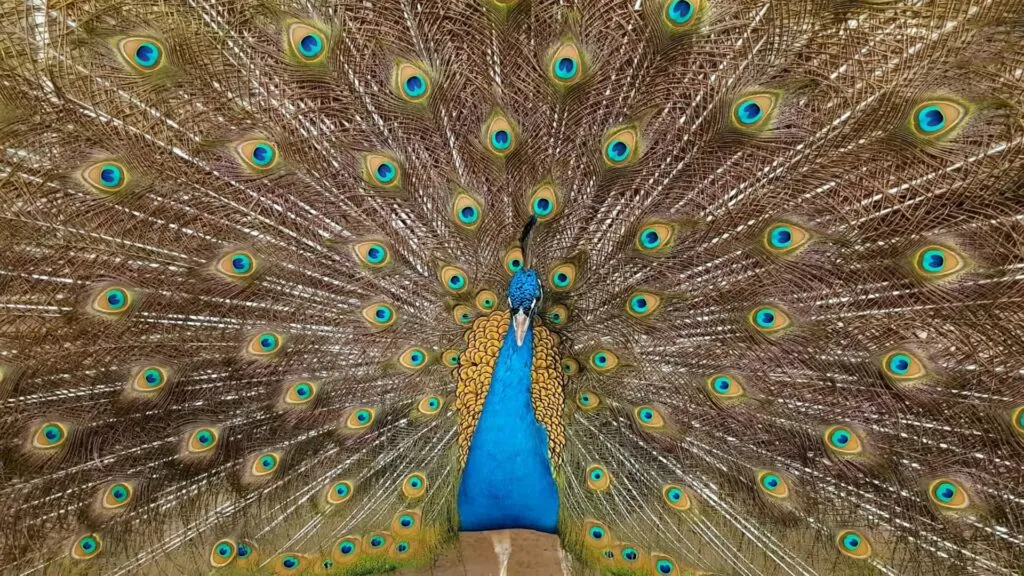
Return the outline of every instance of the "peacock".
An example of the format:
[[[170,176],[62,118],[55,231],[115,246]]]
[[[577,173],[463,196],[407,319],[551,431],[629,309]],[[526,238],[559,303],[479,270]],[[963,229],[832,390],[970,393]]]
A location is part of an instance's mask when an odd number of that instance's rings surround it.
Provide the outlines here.
[[[556,535],[567,576],[1024,574],[1024,0],[6,0],[0,13],[0,567],[4,574],[424,574],[468,532],[490,532],[505,563],[509,529]]]

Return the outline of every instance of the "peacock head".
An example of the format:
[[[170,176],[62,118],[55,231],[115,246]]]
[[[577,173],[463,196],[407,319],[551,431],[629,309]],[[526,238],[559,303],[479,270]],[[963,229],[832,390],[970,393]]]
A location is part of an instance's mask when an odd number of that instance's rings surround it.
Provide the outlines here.
[[[523,260],[528,264],[515,272],[509,284],[507,292],[509,307],[513,317],[513,322],[517,345],[522,346],[530,323],[538,309],[538,305],[543,295],[539,278],[535,270],[528,265],[530,261],[528,249],[528,240],[537,221],[536,216],[531,216],[524,229],[520,238],[520,244],[523,254]]]
[[[513,315],[513,321],[517,344],[521,346],[525,338],[530,323],[538,308],[538,304],[543,296],[539,279],[535,270],[524,268],[515,273],[508,287],[508,301],[510,310]]]

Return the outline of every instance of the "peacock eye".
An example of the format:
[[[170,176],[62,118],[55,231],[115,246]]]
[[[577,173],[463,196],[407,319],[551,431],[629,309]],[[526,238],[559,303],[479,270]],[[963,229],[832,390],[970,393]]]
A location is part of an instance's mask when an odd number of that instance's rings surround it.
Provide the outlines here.
[[[929,486],[929,496],[934,503],[941,508],[950,509],[962,509],[967,507],[969,503],[969,499],[966,491],[960,483],[952,479],[946,478],[941,478],[931,482]]]
[[[649,255],[655,255],[663,253],[671,247],[676,231],[672,224],[655,222],[642,227],[637,235],[635,246],[641,253]]]
[[[661,298],[659,295],[645,291],[635,291],[627,297],[626,311],[629,315],[638,318],[642,318],[647,317],[654,313],[661,306]]]
[[[288,43],[294,55],[301,64],[312,64],[322,61],[326,53],[327,40],[324,34],[318,30],[306,24],[297,22],[290,25],[287,31]]]
[[[670,559],[663,557],[654,561],[655,572],[660,575],[668,576],[674,574],[676,571],[675,563]]]
[[[678,510],[688,510],[691,506],[691,500],[688,494],[681,487],[674,485],[665,485],[662,491],[662,495],[665,502],[671,507]]]
[[[769,92],[750,94],[739,99],[733,108],[732,117],[735,126],[747,131],[762,130],[768,127],[773,116],[778,99],[776,94]]]
[[[934,99],[919,104],[914,110],[911,116],[911,128],[916,136],[933,141],[940,140],[952,134],[955,130],[967,117],[967,107],[959,102],[945,99]]]
[[[824,440],[827,448],[837,454],[846,456],[861,453],[863,449],[860,437],[848,428],[843,426],[834,426],[827,429],[824,433]]]
[[[428,415],[432,415],[439,412],[444,404],[443,399],[437,396],[426,396],[421,400],[418,406],[418,410],[422,413]]]
[[[72,558],[76,560],[85,560],[93,558],[102,551],[103,542],[98,533],[89,533],[78,538],[74,543],[72,547],[71,554]]]
[[[355,537],[345,537],[338,541],[337,545],[335,547],[340,557],[336,557],[336,559],[344,559],[348,557],[351,557],[357,553],[360,543],[359,539]]]
[[[116,483],[111,485],[103,492],[103,496],[101,501],[102,505],[105,509],[114,509],[122,507],[128,504],[131,500],[134,492],[130,483]]]
[[[392,75],[392,88],[399,96],[408,102],[418,104],[423,102],[429,97],[431,89],[431,82],[425,71],[420,67],[409,62],[400,61],[396,63]]]
[[[375,410],[368,408],[357,408],[350,413],[346,420],[346,427],[352,430],[360,430],[369,427],[375,419]]]
[[[853,530],[842,530],[836,537],[836,544],[840,552],[852,558],[863,559],[869,557],[872,552],[871,545],[867,538],[860,532]]]
[[[503,261],[505,268],[510,274],[514,274],[523,268],[523,255],[521,249],[517,247],[509,250],[504,256]]]
[[[634,162],[638,158],[639,136],[637,129],[632,126],[611,129],[602,141],[602,152],[605,165],[612,168],[626,166]]]
[[[466,291],[468,287],[468,277],[464,270],[455,266],[448,265],[441,268],[439,272],[439,277],[442,284],[448,291],[456,294],[460,294]]]
[[[744,394],[744,390],[742,386],[734,377],[727,374],[715,374],[706,380],[707,389],[713,399],[729,399],[736,398]]]
[[[801,227],[787,223],[781,223],[769,227],[765,232],[764,241],[764,245],[769,252],[776,255],[783,256],[794,254],[810,240],[808,233]]]
[[[914,258],[914,271],[922,278],[929,280],[940,280],[949,278],[964,270],[966,266],[966,260],[953,250],[940,245],[929,245],[917,251]]]
[[[550,184],[542,184],[535,188],[530,197],[529,202],[529,210],[535,216],[540,223],[554,218],[559,212],[561,208],[561,203],[554,187]]]
[[[260,173],[269,171],[277,166],[279,159],[279,154],[276,145],[266,140],[258,139],[254,139],[241,142],[235,145],[235,151],[239,158],[247,168],[254,172]]]
[[[554,325],[563,325],[569,321],[569,309],[565,306],[560,304],[551,307],[547,310],[546,315],[547,319]]]
[[[316,396],[318,388],[317,384],[313,382],[303,381],[292,383],[286,390],[284,400],[286,404],[297,405],[306,404],[312,401]]]
[[[370,184],[381,188],[390,189],[398,188],[401,184],[401,170],[396,160],[387,155],[380,153],[369,153],[362,156],[362,175],[364,180]]]
[[[259,357],[269,357],[274,355],[280,351],[283,344],[283,338],[279,333],[269,331],[256,334],[251,338],[247,347],[247,351],[252,355]]]
[[[658,409],[652,406],[640,406],[634,409],[634,417],[641,426],[645,428],[652,429],[663,428],[665,425],[664,417]]]
[[[586,471],[586,479],[588,487],[592,490],[599,491],[603,491],[609,488],[611,481],[611,477],[605,468],[599,465],[591,465]]]
[[[420,473],[413,473],[406,477],[402,484],[402,492],[405,497],[411,499],[422,497],[427,492],[427,481],[426,476]]]
[[[611,350],[601,349],[592,353],[589,360],[590,367],[598,373],[603,373],[612,371],[618,366],[619,362],[618,358]]]
[[[394,323],[396,315],[392,307],[383,303],[376,303],[370,305],[363,309],[362,314],[363,318],[368,322],[371,327],[378,330],[386,328],[390,326]]]
[[[145,74],[153,72],[162,67],[165,61],[165,51],[161,42],[151,37],[128,37],[119,41],[117,47],[124,61],[134,70]]]
[[[458,366],[460,354],[459,350],[450,349],[442,352],[442,357],[445,364],[451,367]]]
[[[32,444],[35,448],[46,449],[54,449],[60,447],[66,442],[68,435],[68,428],[66,424],[59,422],[45,422],[37,427],[32,436]]]
[[[90,165],[82,169],[79,173],[81,180],[96,192],[102,194],[111,194],[120,191],[126,187],[129,181],[128,174],[124,166],[120,163],[112,160],[108,160]]]
[[[694,17],[699,9],[701,4],[700,0],[663,0],[664,6],[662,14],[662,18],[663,22],[669,30],[673,32],[686,29],[692,26],[696,20]]]
[[[587,411],[593,410],[595,408],[600,405],[600,398],[596,393],[589,391],[581,391],[576,398],[576,403],[582,410]]]
[[[777,473],[770,471],[761,471],[757,477],[758,485],[762,492],[770,496],[777,498],[787,498],[789,495],[789,488],[787,482]]]
[[[410,370],[417,370],[425,366],[428,362],[429,357],[427,351],[421,347],[412,347],[403,352],[399,359],[399,364],[403,367]]]
[[[366,241],[354,245],[352,249],[359,262],[365,266],[372,269],[378,269],[386,266],[391,262],[390,252],[387,247],[383,242],[375,241]]]
[[[460,192],[456,196],[452,206],[451,216],[453,221],[458,225],[467,230],[472,231],[476,230],[482,222],[483,209],[479,201],[465,192]]]
[[[585,74],[585,63],[580,49],[574,42],[568,41],[560,44],[552,50],[548,59],[549,77],[557,87],[564,88],[571,86],[581,81]]]
[[[191,433],[188,439],[187,446],[188,451],[192,453],[199,453],[208,451],[214,448],[218,442],[219,434],[217,430],[213,428],[199,428]]]
[[[134,302],[134,294],[129,290],[125,288],[117,286],[112,286],[99,291],[94,298],[92,304],[93,311],[97,312],[106,317],[111,318],[119,317],[131,309]]]
[[[238,549],[237,543],[230,539],[223,539],[214,544],[211,550],[210,560],[212,565],[217,568],[225,566],[235,559]]]
[[[914,355],[906,351],[895,351],[886,355],[882,360],[882,364],[883,372],[893,381],[897,383],[905,383],[922,378],[926,375],[926,370],[920,360]]]
[[[762,306],[753,310],[749,315],[748,319],[752,326],[760,333],[771,336],[779,333],[787,328],[791,325],[791,321],[789,317],[786,313],[774,306]]]
[[[484,126],[484,139],[490,152],[499,157],[505,157],[515,149],[517,136],[514,128],[508,118],[504,116],[501,112],[495,112]]]
[[[280,460],[279,454],[272,452],[256,455],[250,468],[252,475],[257,476],[265,476],[271,474],[277,470]]]
[[[418,529],[420,522],[419,512],[415,511],[402,511],[395,515],[392,525],[392,532],[399,534],[407,534],[415,531]]]
[[[572,289],[576,280],[577,270],[576,265],[572,263],[565,263],[555,267],[549,275],[549,282],[553,291],[560,292],[566,291]]]
[[[329,504],[335,505],[340,504],[348,500],[353,495],[353,486],[351,482],[344,480],[335,483],[327,488],[326,499]]]
[[[224,254],[217,262],[215,266],[216,271],[230,279],[237,280],[251,277],[255,273],[256,267],[256,261],[254,257],[249,251],[239,250]]]
[[[561,369],[564,374],[571,376],[576,374],[579,372],[580,366],[578,361],[572,358],[564,358],[561,363]]]

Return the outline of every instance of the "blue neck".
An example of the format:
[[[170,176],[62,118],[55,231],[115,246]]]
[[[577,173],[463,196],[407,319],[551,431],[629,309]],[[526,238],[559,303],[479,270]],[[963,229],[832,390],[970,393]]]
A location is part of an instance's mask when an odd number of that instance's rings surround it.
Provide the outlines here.
[[[533,329],[531,324],[521,347],[516,344],[514,329],[510,326],[498,355],[489,389],[470,447],[458,492],[458,508],[461,531],[473,531],[519,528],[555,533],[557,528],[559,498],[548,457],[548,439],[546,430],[537,422],[530,399]]]

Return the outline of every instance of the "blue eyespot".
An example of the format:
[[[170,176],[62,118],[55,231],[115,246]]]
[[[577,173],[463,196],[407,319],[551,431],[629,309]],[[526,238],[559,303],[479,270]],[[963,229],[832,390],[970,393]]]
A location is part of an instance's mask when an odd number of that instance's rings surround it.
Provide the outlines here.
[[[113,164],[104,164],[100,169],[100,181],[103,186],[109,188],[115,188],[121,185],[123,181],[123,172],[119,167]]]
[[[609,159],[614,162],[621,162],[627,159],[629,152],[629,146],[624,142],[620,140],[613,140],[607,145],[606,153]]]
[[[464,278],[458,274],[454,274],[449,277],[448,284],[450,288],[457,290],[463,287],[465,283]]]
[[[317,57],[323,50],[323,41],[318,34],[310,33],[302,37],[298,44],[299,51],[304,58],[312,59]]]
[[[374,312],[374,317],[380,322],[386,322],[390,319],[392,315],[392,311],[388,307],[384,306],[378,306]]]
[[[945,126],[946,122],[945,116],[939,107],[934,105],[922,108],[917,115],[917,123],[921,130],[926,133],[932,133],[940,130]]]
[[[282,566],[285,568],[290,570],[296,568],[299,564],[298,559],[293,556],[285,556],[282,561]]]
[[[342,498],[347,497],[350,492],[349,484],[345,482],[339,482],[334,486],[334,491],[337,496]]]
[[[649,305],[647,299],[642,295],[635,295],[630,300],[630,306],[632,311],[641,314],[647,312]]]
[[[652,249],[658,248],[662,242],[660,235],[654,228],[647,228],[641,233],[640,238],[642,244],[645,248]]]
[[[196,436],[197,440],[201,445],[205,446],[209,446],[213,441],[213,436],[211,432],[205,431],[201,431]]]
[[[926,272],[933,273],[941,272],[945,266],[945,256],[941,250],[931,249],[933,250],[926,250],[921,257],[921,266]]]
[[[341,543],[339,547],[339,551],[344,555],[348,555],[354,552],[355,546],[350,542],[345,542]]]
[[[654,411],[649,408],[643,408],[638,412],[638,416],[641,421],[645,423],[649,423],[653,421],[655,416]]]
[[[554,277],[554,284],[558,287],[563,288],[569,285],[570,278],[567,274],[563,272],[558,272]]]
[[[64,440],[65,432],[61,426],[54,424],[48,424],[42,428],[41,435],[44,441],[43,443],[48,446],[53,446]]]
[[[683,496],[683,492],[677,488],[672,488],[667,491],[667,497],[671,502],[675,503],[680,502]]]
[[[595,468],[591,470],[589,478],[593,481],[596,482],[600,481],[604,476],[603,470],[599,468]]]
[[[713,386],[716,392],[720,394],[724,394],[728,392],[731,387],[732,383],[730,378],[723,376],[718,376],[714,381]]]
[[[546,216],[551,213],[554,207],[553,203],[548,198],[541,197],[534,199],[533,206],[533,210],[536,215],[541,216]]]
[[[247,255],[239,253],[233,256],[231,260],[231,264],[232,268],[236,273],[243,274],[247,273],[252,267],[252,259]]]
[[[860,546],[862,541],[859,537],[853,534],[848,534],[843,538],[842,543],[845,548],[850,551],[856,551]]]
[[[230,545],[226,543],[222,543],[217,546],[216,551],[218,555],[224,558],[229,558],[232,552],[232,549]]]
[[[667,10],[667,14],[669,18],[674,24],[681,25],[686,23],[692,18],[694,11],[691,3],[685,0],[674,0],[669,6]]]
[[[371,538],[370,543],[371,547],[378,548],[384,545],[385,541],[381,536],[375,536]]]
[[[464,206],[458,213],[459,220],[464,224],[471,225],[477,221],[479,217],[479,210],[474,206]]]
[[[115,501],[120,502],[124,502],[127,498],[129,494],[128,490],[126,486],[122,484],[118,484],[113,487],[110,492]]]
[[[579,396],[579,400],[580,404],[584,406],[590,406],[593,400],[589,393],[581,393]]]
[[[911,360],[906,354],[894,354],[889,361],[889,367],[890,371],[898,375],[905,375],[908,371],[911,365]]]
[[[372,264],[379,264],[384,261],[387,255],[386,249],[382,246],[378,244],[372,244],[366,251],[366,257],[368,262]]]
[[[274,351],[278,345],[278,340],[277,336],[271,333],[260,334],[259,341],[259,345],[261,349],[266,352]]]
[[[399,524],[404,528],[411,528],[416,523],[413,517],[409,515],[402,515],[399,520]]]
[[[417,489],[421,487],[422,486],[422,482],[420,478],[416,476],[414,476],[409,480],[409,484],[411,488]]]
[[[415,351],[410,354],[410,360],[412,364],[417,366],[423,363],[425,357],[420,351]]]
[[[849,433],[845,430],[841,429],[837,429],[831,434],[830,439],[833,445],[841,448],[846,446],[850,441],[850,437]]]
[[[154,67],[159,63],[160,57],[160,49],[152,42],[145,41],[138,44],[135,51],[133,58],[136,64],[145,69],[150,69]]]
[[[382,183],[389,183],[396,177],[397,171],[393,165],[389,162],[383,160],[377,168],[375,172],[377,179]]]
[[[635,561],[639,555],[636,549],[632,548],[624,548],[622,552],[622,556],[625,560],[630,561]]]
[[[555,65],[555,73],[558,78],[565,80],[573,78],[577,72],[577,63],[573,58],[567,57],[563,57],[558,59]]]
[[[517,259],[514,259],[510,260],[509,265],[510,269],[514,271],[518,271],[522,268],[522,264],[521,260]]]
[[[952,483],[946,482],[941,482],[934,490],[935,496],[942,502],[947,503],[952,501],[957,492],[957,488]]]
[[[752,99],[748,99],[741,103],[737,109],[737,116],[740,122],[748,125],[753,124],[762,118],[764,112],[762,108],[757,102]]]
[[[422,76],[418,75],[412,75],[407,78],[404,83],[403,86],[405,93],[410,97],[415,98],[420,96],[425,92],[427,84]]]
[[[773,474],[765,474],[762,478],[761,482],[764,487],[770,491],[777,489],[781,483],[781,479],[777,475]]]
[[[491,136],[491,145],[497,150],[505,150],[511,145],[511,134],[506,130],[500,129],[493,132]]]
[[[396,546],[396,551],[399,553],[404,553],[408,551],[409,549],[409,545],[408,543],[403,541],[404,542],[399,542]]]
[[[761,328],[771,328],[774,324],[776,320],[775,314],[771,309],[763,308],[756,312],[755,316],[756,322]]]
[[[607,365],[608,361],[607,355],[603,353],[599,353],[594,356],[593,360],[595,365],[599,367],[603,367]]]
[[[274,150],[268,144],[258,144],[253,147],[250,158],[253,164],[257,166],[262,167],[269,165],[274,159]]]
[[[355,416],[356,420],[360,423],[365,423],[369,421],[371,416],[368,410],[364,410],[357,411]]]
[[[590,528],[589,534],[592,539],[597,540],[602,540],[605,536],[605,530],[598,526],[594,526]]]
[[[238,558],[245,558],[249,556],[251,552],[251,548],[245,544],[238,544],[237,554]]]
[[[118,310],[124,307],[127,301],[127,296],[124,290],[115,288],[107,291],[105,298],[107,304],[111,310]]]
[[[656,564],[656,570],[661,574],[668,575],[673,573],[675,568],[674,564],[670,560],[661,559]]]
[[[781,249],[788,247],[792,244],[792,232],[790,228],[786,226],[777,226],[770,231],[770,240],[773,247]]]

